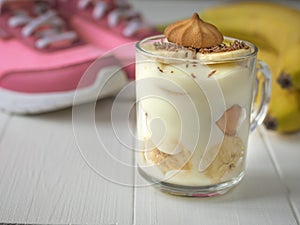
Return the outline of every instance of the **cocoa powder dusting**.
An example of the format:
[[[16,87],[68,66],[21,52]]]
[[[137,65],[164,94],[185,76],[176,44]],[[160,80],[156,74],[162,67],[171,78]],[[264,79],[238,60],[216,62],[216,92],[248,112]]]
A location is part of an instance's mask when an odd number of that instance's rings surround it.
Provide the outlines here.
[[[158,70],[163,73],[163,70],[159,67],[157,67]]]
[[[208,75],[208,78],[212,76],[212,75],[216,73],[216,70],[212,70]]]
[[[224,43],[214,46],[206,48],[193,48],[189,47],[189,48],[182,46],[177,45],[173,43],[167,42],[166,42],[162,40],[161,42],[156,42],[153,44],[156,50],[164,50],[177,52],[180,50],[186,50],[185,57],[189,56],[188,55],[188,51],[192,51],[194,56],[195,56],[196,53],[203,53],[201,54],[210,53],[215,53],[226,52],[243,49],[249,49],[249,47],[245,42],[238,40],[236,40],[228,45]]]

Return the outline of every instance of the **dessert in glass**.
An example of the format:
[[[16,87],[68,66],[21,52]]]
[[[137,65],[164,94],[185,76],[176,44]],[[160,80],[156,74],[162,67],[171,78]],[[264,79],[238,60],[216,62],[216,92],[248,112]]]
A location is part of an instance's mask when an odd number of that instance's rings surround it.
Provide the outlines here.
[[[172,194],[188,196],[211,196],[225,193],[237,184],[244,177],[248,138],[250,133],[257,125],[261,123],[266,114],[271,87],[270,72],[266,64],[256,59],[257,47],[248,42],[223,36],[215,26],[205,22],[195,13],[191,18],[177,22],[168,26],[165,30],[164,35],[153,36],[140,41],[136,46],[136,86],[137,108],[137,154],[138,166],[140,174],[149,181],[153,182],[162,190]],[[258,87],[258,71],[263,75],[261,96],[257,110],[253,110],[254,100]]]

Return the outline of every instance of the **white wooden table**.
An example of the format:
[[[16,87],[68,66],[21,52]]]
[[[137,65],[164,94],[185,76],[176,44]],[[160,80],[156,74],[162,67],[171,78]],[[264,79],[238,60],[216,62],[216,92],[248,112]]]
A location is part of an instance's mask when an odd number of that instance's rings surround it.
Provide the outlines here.
[[[76,224],[160,225],[175,225],[179,224],[202,225],[300,225],[300,133],[289,135],[281,135],[270,132],[261,127],[252,134],[249,141],[247,168],[246,176],[236,188],[225,195],[211,198],[194,198],[176,197],[159,192],[151,186],[134,186],[142,180],[132,165],[135,164],[133,153],[125,146],[133,143],[130,137],[131,120],[121,113],[114,116],[117,121],[117,130],[111,124],[111,111],[114,99],[105,99],[93,104],[88,104],[56,112],[33,116],[10,115],[0,112],[0,223]],[[178,13],[176,18],[188,16],[198,7],[199,1],[186,1],[186,8],[179,10],[183,2],[172,2]],[[150,1],[136,2],[137,7],[147,6],[145,13],[149,16]],[[120,109],[124,109],[133,101],[126,99],[119,103]],[[115,136],[116,132],[125,139],[120,140]],[[165,8],[169,1],[160,2]],[[164,18],[173,19],[169,14]]]

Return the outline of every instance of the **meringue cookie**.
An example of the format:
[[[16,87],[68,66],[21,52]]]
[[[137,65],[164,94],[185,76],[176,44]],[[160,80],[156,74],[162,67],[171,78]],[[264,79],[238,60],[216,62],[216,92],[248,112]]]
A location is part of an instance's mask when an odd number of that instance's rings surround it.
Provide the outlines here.
[[[215,46],[221,44],[223,41],[223,36],[221,32],[213,25],[209,23],[204,22],[196,12],[190,19],[182,20],[169,25],[164,31],[164,33],[168,41],[182,46],[194,48],[205,48]]]

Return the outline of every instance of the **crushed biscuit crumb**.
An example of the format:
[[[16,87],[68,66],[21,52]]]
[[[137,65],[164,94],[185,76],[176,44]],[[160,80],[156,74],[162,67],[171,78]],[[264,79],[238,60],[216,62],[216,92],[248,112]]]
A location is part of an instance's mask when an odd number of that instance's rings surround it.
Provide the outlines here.
[[[210,47],[200,48],[196,48],[186,47],[174,44],[175,43],[166,42],[162,39],[161,42],[156,42],[153,44],[156,50],[163,50],[179,52],[177,51],[180,50],[193,51],[193,57],[197,58],[195,57],[197,53],[203,53],[201,54],[209,53],[213,53],[226,52],[235,50],[246,49],[246,50],[250,48],[245,42],[238,40],[236,40],[229,44],[224,43]],[[185,55],[186,59],[188,56],[188,52],[186,52]]]
[[[216,70],[212,70],[208,75],[208,78],[212,76],[212,75],[216,73]]]

